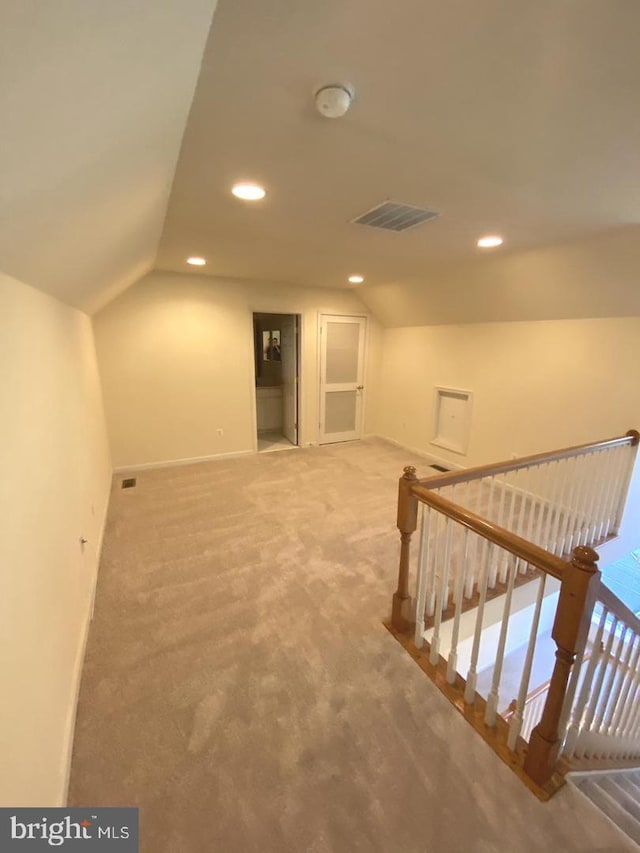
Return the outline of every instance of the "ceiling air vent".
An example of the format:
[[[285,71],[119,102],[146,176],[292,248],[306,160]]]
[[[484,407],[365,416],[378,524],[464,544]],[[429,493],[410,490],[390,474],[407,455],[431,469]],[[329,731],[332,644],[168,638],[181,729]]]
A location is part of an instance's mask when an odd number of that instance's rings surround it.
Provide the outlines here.
[[[356,218],[352,220],[353,223],[396,232],[401,232],[439,217],[439,212],[391,201],[385,201]]]

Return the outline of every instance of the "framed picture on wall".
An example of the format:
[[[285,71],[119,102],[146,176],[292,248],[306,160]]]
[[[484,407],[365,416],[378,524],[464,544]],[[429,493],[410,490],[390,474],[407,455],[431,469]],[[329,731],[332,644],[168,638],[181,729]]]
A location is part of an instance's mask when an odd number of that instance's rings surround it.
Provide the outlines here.
[[[280,331],[278,330],[262,331],[262,339],[263,361],[281,361],[280,335]]]

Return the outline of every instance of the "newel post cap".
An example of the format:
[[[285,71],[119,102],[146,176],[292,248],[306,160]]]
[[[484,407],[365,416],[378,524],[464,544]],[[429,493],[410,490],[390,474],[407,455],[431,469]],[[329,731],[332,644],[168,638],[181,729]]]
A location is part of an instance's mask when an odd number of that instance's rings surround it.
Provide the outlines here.
[[[575,567],[582,570],[594,572],[597,571],[597,563],[599,559],[599,554],[592,548],[588,546],[578,546],[573,550],[571,563]]]
[[[403,479],[408,480],[417,480],[416,472],[416,468],[413,466],[405,466],[403,470]]]

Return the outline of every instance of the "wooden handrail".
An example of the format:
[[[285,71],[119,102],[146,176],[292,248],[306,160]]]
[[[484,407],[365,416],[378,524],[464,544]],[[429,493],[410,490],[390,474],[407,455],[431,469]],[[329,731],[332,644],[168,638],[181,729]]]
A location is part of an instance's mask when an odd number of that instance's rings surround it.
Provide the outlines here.
[[[619,619],[623,620],[627,627],[630,628],[640,635],[640,620],[600,579],[600,586],[597,595],[597,600],[605,606],[609,612]]]
[[[568,565],[565,561],[542,548],[492,522],[488,521],[459,505],[426,488],[418,482],[411,484],[410,491],[420,501],[436,509],[443,514],[530,564],[560,580],[562,579]]]
[[[415,469],[407,465],[399,482],[397,525],[401,535],[401,545],[397,589],[393,596],[391,626],[396,635],[405,635],[415,626],[416,644],[424,629],[424,620],[415,624],[409,586],[411,538],[417,528],[418,504],[422,503],[531,566],[559,580],[561,585],[552,631],[556,652],[552,678],[527,700],[547,692],[540,720],[531,733],[522,768],[526,776],[540,786],[547,786],[556,768],[561,744],[562,716],[571,674],[578,653],[586,644],[594,606],[597,601],[640,636],[640,620],[601,582],[597,552],[587,544],[573,547],[571,559],[567,561],[503,527],[442,496],[437,490],[444,486],[467,482],[592,453],[624,447],[637,447],[640,442],[640,432],[630,429],[624,436],[575,446],[556,451],[434,476],[418,480]],[[627,482],[615,486],[619,492],[610,491],[619,512],[627,493],[633,458],[631,453],[629,460],[622,460]],[[446,567],[443,574],[437,575],[440,585],[435,604],[437,614],[447,592]],[[462,679],[465,702],[473,701],[466,695],[469,684],[475,690],[476,663],[472,662],[466,682]],[[421,615],[425,600],[425,577],[423,573],[419,578],[417,607]],[[427,536],[421,540],[422,566],[429,563],[428,527]],[[485,602],[489,565],[487,556],[481,601]],[[438,639],[435,629],[429,656],[437,658]],[[609,530],[610,521],[596,519],[590,523]],[[451,529],[448,525],[444,559],[447,564]],[[597,476],[596,467],[587,469],[587,478]],[[593,489],[582,502],[594,503]],[[492,725],[488,705],[484,723]],[[476,642],[482,625],[481,616],[476,629]],[[582,527],[579,536],[569,535],[569,543],[582,535]],[[497,703],[497,690],[494,684],[492,695]],[[538,512],[538,527],[543,516]]]
[[[632,429],[622,436],[606,440],[578,445],[551,452],[540,453],[517,459],[464,469],[444,474],[437,474],[421,479],[417,482],[426,488],[433,489],[506,473],[528,467],[534,464],[550,462],[574,457],[597,450],[612,449],[623,445],[637,446],[640,440],[640,432]]]

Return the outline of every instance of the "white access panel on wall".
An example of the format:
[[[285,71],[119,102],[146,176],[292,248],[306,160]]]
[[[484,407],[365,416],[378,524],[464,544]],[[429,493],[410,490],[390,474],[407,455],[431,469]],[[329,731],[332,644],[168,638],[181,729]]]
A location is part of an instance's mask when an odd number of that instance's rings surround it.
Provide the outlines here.
[[[361,438],[363,405],[366,326],[366,318],[353,316],[320,315],[320,420],[319,443],[324,444],[352,440]]]
[[[433,436],[431,443],[460,454],[466,454],[470,435],[473,392],[465,390],[441,387],[435,387],[435,403]]]

